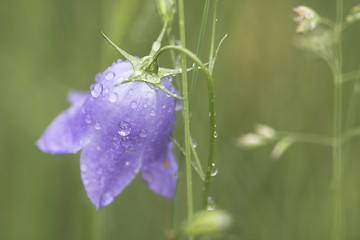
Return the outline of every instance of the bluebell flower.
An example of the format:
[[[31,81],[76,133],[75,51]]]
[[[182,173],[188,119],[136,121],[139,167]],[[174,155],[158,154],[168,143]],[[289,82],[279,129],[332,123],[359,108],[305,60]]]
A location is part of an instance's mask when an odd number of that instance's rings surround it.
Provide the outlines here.
[[[42,151],[52,154],[64,154],[75,153],[81,150],[80,161],[80,168],[81,178],[87,194],[89,198],[96,208],[101,208],[111,203],[118,194],[122,192],[140,171],[143,179],[151,190],[160,195],[169,198],[174,196],[176,185],[176,175],[178,168],[176,161],[173,155],[173,146],[170,139],[175,121],[175,108],[176,102],[175,98],[164,91],[146,82],[137,81],[121,83],[125,81],[134,73],[133,66],[127,61],[119,60],[102,73],[97,74],[96,81],[91,87],[89,92],[70,92],[68,98],[72,106],[56,117],[38,141],[37,145]],[[171,81],[171,76],[161,78],[161,84],[171,93],[176,93]]]

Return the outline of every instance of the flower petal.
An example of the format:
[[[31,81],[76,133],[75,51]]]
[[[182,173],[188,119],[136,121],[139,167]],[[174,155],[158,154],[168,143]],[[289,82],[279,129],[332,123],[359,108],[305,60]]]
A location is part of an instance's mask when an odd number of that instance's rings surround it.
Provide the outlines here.
[[[89,92],[79,91],[73,90],[69,92],[67,97],[69,102],[72,104],[81,105],[83,104],[89,95]]]
[[[144,150],[144,148],[135,144],[130,146],[134,148],[128,151],[121,145],[125,142],[119,138],[108,139],[112,137],[104,134],[93,140],[85,146],[81,154],[80,161],[81,177],[89,198],[97,209],[105,206],[111,203],[116,196],[132,181],[137,174],[141,166]]]
[[[75,153],[79,151],[82,147],[84,143],[85,131],[86,123],[85,125],[83,116],[81,112],[81,108],[84,103],[88,98],[89,94],[77,92],[70,92],[68,98],[72,105],[69,109],[61,113],[56,117],[37,142],[37,146],[43,151],[52,154],[60,154]]]
[[[142,167],[142,176],[149,188],[156,193],[165,197],[171,198],[174,196],[176,187],[176,175],[178,168],[176,161],[173,155],[173,146],[170,141],[170,137],[173,131],[173,126],[175,122],[175,108],[176,100],[159,89],[157,92],[155,107],[156,111],[156,116],[154,113],[154,124],[151,126],[154,128],[155,136],[153,136],[152,144],[150,150],[148,151]],[[172,84],[170,78],[163,78],[162,82],[166,88],[172,92],[175,90]]]
[[[173,145],[170,141],[166,148],[162,148],[161,154],[157,156],[149,155],[149,157],[144,164],[142,170],[142,176],[145,181],[150,189],[156,193],[165,197],[171,198],[174,197],[176,189],[176,175],[178,168],[177,163],[173,155]]]

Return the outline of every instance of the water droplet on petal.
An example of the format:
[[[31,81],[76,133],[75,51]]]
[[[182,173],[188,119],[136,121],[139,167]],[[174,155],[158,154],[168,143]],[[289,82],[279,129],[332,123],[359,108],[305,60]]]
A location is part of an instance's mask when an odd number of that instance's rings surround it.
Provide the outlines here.
[[[89,124],[92,122],[92,118],[90,114],[87,114],[85,117],[85,121],[88,125]]]
[[[108,100],[113,103],[117,101],[118,100],[118,96],[117,93],[114,92],[110,94]]]
[[[94,126],[94,127],[96,130],[100,130],[101,128],[102,127],[100,122],[96,122]]]
[[[129,166],[130,165],[129,161],[126,161],[125,164],[125,166]]]
[[[92,84],[90,88],[91,92],[91,95],[95,98],[99,97],[102,92],[103,88],[101,84],[97,83],[93,84]]]
[[[111,72],[107,72],[105,76],[105,79],[108,80],[112,80],[114,78],[115,74],[114,73],[110,71]]]
[[[131,108],[135,109],[137,107],[137,103],[136,102],[132,102],[130,106],[131,106]]]
[[[207,210],[212,211],[210,210],[215,210],[216,206],[216,203],[214,199],[210,196],[209,196],[207,200]]]
[[[163,105],[162,108],[165,109],[166,107],[166,105]]]
[[[101,197],[101,205],[103,206],[107,205],[113,201],[114,197],[112,193],[113,192],[108,191],[110,192],[105,192]]]
[[[120,128],[118,131],[119,135],[124,137],[129,135],[131,131],[131,128],[129,123],[125,121],[123,121],[122,123],[121,121]]]
[[[146,104],[145,102],[143,105],[144,108],[147,108],[148,106],[147,102]]]
[[[216,163],[212,163],[211,170],[211,174],[210,172],[211,176],[216,176],[218,173],[218,169],[216,165],[214,164]]]
[[[155,116],[156,114],[157,113],[153,110],[151,110],[150,114],[151,116]]]
[[[104,90],[104,94],[110,93],[108,92],[110,91],[109,88],[105,88]]]
[[[141,129],[139,133],[139,136],[145,138],[147,135],[147,131],[145,129]]]
[[[80,167],[81,171],[85,171],[83,172],[87,171],[88,167],[87,169],[87,165],[83,164],[82,163]]]

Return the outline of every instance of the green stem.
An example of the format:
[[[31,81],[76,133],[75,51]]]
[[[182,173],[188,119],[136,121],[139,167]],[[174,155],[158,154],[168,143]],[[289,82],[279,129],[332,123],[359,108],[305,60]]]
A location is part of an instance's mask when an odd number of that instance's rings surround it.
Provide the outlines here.
[[[187,194],[188,216],[188,222],[192,221],[193,217],[193,203],[192,182],[192,178],[191,155],[191,149],[190,126],[189,105],[188,92],[187,71],[186,54],[182,52],[182,85],[183,109],[182,111],[183,115],[185,142],[185,158],[186,164]],[[181,44],[183,48],[186,48],[185,28],[184,5],[184,0],[178,0],[179,16],[179,24]]]
[[[191,58],[200,68],[205,75],[207,80],[208,91],[209,107],[209,150],[208,163],[205,178],[203,192],[203,207],[206,208],[207,206],[207,200],[209,196],[210,185],[212,164],[214,163],[215,138],[215,96],[213,80],[212,74],[202,61],[193,53],[189,50],[185,48],[173,45],[169,45],[164,47],[160,49],[154,57],[156,59],[159,55],[165,51],[170,50],[175,50],[181,52]]]
[[[215,42],[215,34],[216,30],[217,12],[217,6],[218,0],[215,0],[213,14],[212,32],[211,39],[210,51],[209,58],[209,71],[212,72],[213,70],[214,64],[214,60]]]
[[[288,132],[282,132],[284,131],[278,132],[277,130],[276,135],[276,139],[280,139],[285,137],[289,137],[294,139],[294,141],[308,143],[318,144],[328,146],[334,146],[334,139],[333,137],[323,136],[319,135],[302,133]]]
[[[359,79],[360,75],[360,71],[358,70],[356,71],[345,73],[342,75],[342,81],[345,82],[353,80],[355,80]]]
[[[356,128],[354,129],[348,130],[347,133],[346,131],[344,135],[343,133],[343,143],[345,143],[352,138],[356,136],[359,136],[360,134],[360,128]]]
[[[336,47],[336,64],[334,74],[334,82],[335,86],[334,95],[334,115],[333,130],[334,136],[333,161],[333,180],[334,194],[333,211],[333,215],[332,240],[344,240],[343,202],[343,184],[342,180],[343,176],[343,170],[342,147],[342,81],[342,45],[341,36],[343,4],[343,0],[337,0],[337,16],[335,29]]]
[[[201,25],[200,27],[198,43],[197,42],[196,56],[200,56],[202,49],[203,44],[205,37],[205,31],[207,23],[209,8],[210,4],[210,0],[206,0],[205,2],[204,9],[202,17]],[[195,85],[198,74],[197,64],[195,64],[191,80],[190,93],[190,95],[195,87]]]

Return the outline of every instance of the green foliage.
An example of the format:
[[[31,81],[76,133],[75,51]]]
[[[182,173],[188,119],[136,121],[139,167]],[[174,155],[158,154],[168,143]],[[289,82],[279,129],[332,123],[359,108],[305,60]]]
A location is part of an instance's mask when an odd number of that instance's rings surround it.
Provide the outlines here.
[[[2,93],[0,99],[0,187],[2,194],[0,201],[0,239],[58,240],[105,239],[163,239],[165,230],[170,229],[172,202],[161,198],[148,191],[139,178],[108,208],[96,212],[87,200],[79,176],[78,156],[48,156],[37,150],[34,143],[45,127],[57,113],[68,106],[64,97],[70,88],[85,90],[96,74],[113,62],[118,55],[98,33],[99,28],[107,33],[119,46],[138,56],[146,55],[162,26],[153,1],[126,0],[116,1],[54,1],[38,0],[30,1],[14,0],[1,2],[0,27],[3,33],[0,39],[0,65]],[[237,147],[237,138],[250,130],[257,121],[292,132],[304,132],[325,135],[332,132],[332,77],[327,66],[316,58],[294,47],[294,27],[290,15],[293,6],[304,2],[280,0],[276,1],[230,0],[219,1],[217,29],[218,36],[229,34],[217,58],[214,76],[216,80],[217,132],[216,162],[220,172],[213,179],[212,194],[217,206],[231,213],[234,223],[226,239],[288,240],[329,239],[328,233],[332,224],[331,167],[331,155],[328,148],[294,143],[278,161],[270,161],[273,145],[247,152]],[[360,194],[358,190],[360,163],[358,159],[360,152],[358,139],[354,138],[344,169],[346,232],[347,239],[360,239],[359,216]],[[204,167],[208,140],[206,122],[208,118],[206,84],[198,80],[191,101],[192,136],[197,142],[197,150]],[[204,1],[187,1],[185,3],[188,48],[195,52]],[[356,51],[360,38],[355,21],[343,39],[344,71],[359,68],[360,56]],[[312,1],[312,8],[330,19],[335,19],[334,6],[327,1]],[[322,34],[332,44],[331,26],[319,22],[319,32],[312,30],[310,34]],[[343,87],[345,103],[349,102],[358,74]],[[197,177],[194,184],[194,196],[201,199],[202,180]],[[170,56],[159,59],[161,66],[170,64]],[[186,209],[185,199],[179,198],[180,209]],[[184,193],[185,185],[182,179],[179,185],[179,193]],[[352,13],[353,2],[343,10]],[[185,213],[179,211],[179,219],[185,219]],[[359,118],[358,106],[352,113]],[[357,93],[353,99],[356,103],[360,100]],[[329,143],[329,138],[318,140]],[[358,126],[358,119],[352,126]],[[206,38],[212,37],[206,32]]]

